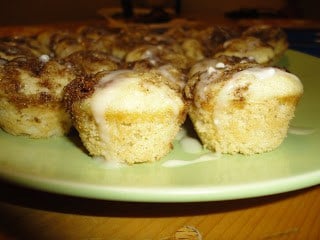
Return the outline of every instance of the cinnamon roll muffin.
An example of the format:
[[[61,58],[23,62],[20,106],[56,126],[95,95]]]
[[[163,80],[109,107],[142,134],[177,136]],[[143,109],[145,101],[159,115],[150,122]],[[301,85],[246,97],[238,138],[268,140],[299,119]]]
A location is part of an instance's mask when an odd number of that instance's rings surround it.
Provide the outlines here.
[[[102,71],[110,71],[115,70],[118,68],[119,62],[117,62],[109,55],[101,51],[78,51],[74,53],[63,59],[66,65],[74,69],[74,70],[77,74],[78,75],[95,74]]]
[[[276,63],[283,54],[288,48],[288,44],[287,37],[285,33],[281,28],[269,26],[270,25],[257,25],[247,28],[242,34],[242,36],[252,36],[259,39],[265,43],[269,44],[273,49],[275,54],[274,58],[273,63]]]
[[[35,39],[31,37],[23,36],[13,36],[9,37],[4,37],[0,38],[0,59],[3,59],[8,61],[21,57],[38,57],[43,54],[42,53],[41,44]]]
[[[108,26],[103,25],[93,26],[89,25],[89,26],[84,25],[76,29],[76,34],[81,40],[87,51],[94,51],[103,52],[110,55],[112,54],[113,45],[114,47],[116,44],[116,38],[118,34],[119,36],[120,30],[121,29],[115,28],[116,29],[110,28],[106,27]]]
[[[135,27],[130,26],[132,27],[127,27],[123,29],[120,30],[118,34],[115,34],[114,37],[112,46],[111,51],[111,55],[116,58],[122,60],[124,60],[127,54],[135,48],[144,44],[147,42],[145,38],[147,36],[149,36],[150,29],[148,27],[144,26],[133,26]]]
[[[145,162],[152,162],[160,159],[168,153],[172,147],[172,142],[179,130],[180,126],[184,121],[186,114],[186,109],[180,85],[176,83],[153,70],[147,72],[135,70],[117,70],[119,71],[101,72],[93,76],[79,78],[70,83],[66,88],[65,98],[66,106],[72,117],[73,123],[77,130],[84,145],[91,155],[101,157],[108,161],[129,164]]]
[[[160,45],[156,46],[152,45],[142,45],[135,48],[126,55],[125,61],[128,63],[133,63],[138,62],[143,60],[148,61],[150,65],[157,66],[168,64],[174,65],[177,69],[188,69],[190,65],[190,61],[188,59],[183,53],[182,51],[177,51],[167,46]]]
[[[251,154],[260,153],[273,150],[279,146],[286,136],[290,120],[293,118],[297,103],[303,92],[303,87],[299,79],[294,75],[281,69],[273,67],[265,67],[249,61],[245,59],[223,57],[209,60],[197,64],[190,70],[190,79],[186,88],[186,95],[191,100],[189,114],[198,135],[205,147],[213,151],[232,154],[238,153],[247,154]]]
[[[262,41],[258,38],[250,36],[241,36],[243,37],[235,38],[231,39],[223,43],[221,46],[217,48],[215,53],[214,58],[225,55],[226,56],[233,56],[241,58],[249,58],[254,60],[258,63],[264,65],[269,65],[274,62],[275,54],[273,47],[266,43]]]
[[[75,52],[79,51],[86,50],[86,45],[82,38],[72,31],[66,30],[62,30],[58,31],[54,30],[49,30],[41,32],[37,35],[37,39],[41,44],[45,50],[50,56],[58,58],[64,58]]]
[[[32,138],[45,138],[53,136],[59,136],[68,133],[71,126],[71,120],[62,103],[63,91],[64,87],[75,77],[74,73],[64,65],[57,60],[51,59],[46,55],[36,58],[30,58],[22,57],[14,59],[2,65],[0,69],[0,127],[9,133],[15,135],[26,135]]]

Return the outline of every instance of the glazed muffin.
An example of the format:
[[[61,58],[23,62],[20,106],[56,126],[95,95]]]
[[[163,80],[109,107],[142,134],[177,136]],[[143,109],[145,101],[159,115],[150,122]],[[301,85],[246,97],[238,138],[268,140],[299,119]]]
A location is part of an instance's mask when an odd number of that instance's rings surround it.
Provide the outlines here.
[[[119,70],[110,72],[101,72],[94,76],[83,78],[78,78],[68,85],[66,89],[65,100],[67,108],[71,114],[74,125],[78,131],[83,144],[92,156],[101,157],[108,161],[112,161],[129,164],[145,162],[152,162],[160,159],[168,153],[172,147],[172,142],[186,116],[186,109],[180,86],[156,72],[152,70],[147,72],[135,70]]]
[[[138,47],[147,43],[146,38],[147,40],[146,36],[149,36],[150,29],[148,27],[144,26],[140,25],[142,26],[136,26],[126,27],[120,30],[119,33],[114,35],[113,39],[113,43],[111,47],[111,55],[116,58],[122,60],[124,60],[127,54],[134,49]]]
[[[303,87],[299,79],[294,75],[278,68],[270,67],[264,67],[243,59],[237,62],[237,59],[219,58],[221,59],[212,59],[195,65],[190,72],[190,79],[186,88],[186,94],[191,101],[189,114],[198,135],[205,147],[213,151],[232,154],[238,153],[247,154],[261,153],[273,150],[279,146],[286,136],[290,120],[293,118],[296,106],[303,92]]]
[[[75,76],[69,69],[58,61],[43,56],[38,59],[18,58],[8,62],[0,67],[0,127],[9,133],[15,135],[26,135],[32,138],[45,138],[55,136],[60,136],[68,133],[71,126],[71,120],[62,103],[63,89]]]
[[[228,56],[233,56],[241,58],[249,58],[254,60],[258,63],[264,65],[269,65],[273,63],[276,56],[274,51],[272,47],[258,38],[250,36],[241,36],[243,37],[235,38],[231,39],[225,42],[219,47],[216,50],[213,57],[215,58],[223,55]]]
[[[49,52],[49,55],[58,58],[64,58],[75,52],[79,51],[86,50],[86,45],[82,38],[78,36],[78,35],[71,31],[65,30],[56,31],[54,30],[47,30],[49,31],[44,31],[38,34],[37,36],[37,40],[41,43],[42,47],[45,51]]]
[[[163,34],[165,38],[172,39],[170,44],[174,47],[172,48],[181,49],[184,56],[188,58],[192,65],[197,61],[201,60],[208,56],[208,46],[212,44],[209,40],[212,33],[213,29],[212,27],[204,26],[197,26],[196,28],[181,27],[174,27],[170,28]]]
[[[277,27],[273,27],[268,25],[256,25],[246,29],[242,34],[242,36],[252,36],[256,38],[258,38],[265,43],[269,44],[273,49],[275,54],[275,56],[273,62],[274,64],[281,57],[288,48],[288,44],[287,37],[284,31],[281,29]]]
[[[102,71],[110,71],[115,70],[118,68],[119,62],[117,62],[106,53],[99,51],[78,51],[74,53],[73,53],[64,59],[65,64],[73,69],[77,74],[78,75],[95,74]]]
[[[113,29],[114,28],[109,28],[106,26],[102,24],[103,25],[83,25],[76,29],[76,35],[80,38],[83,45],[85,46],[86,50],[93,51],[97,51],[106,53],[110,55],[112,54],[112,49],[115,44],[116,36],[119,35],[120,29],[117,28]]]
[[[173,49],[169,46],[157,45],[159,46],[147,45],[142,45],[135,48],[126,55],[125,62],[129,63],[133,63],[138,62],[143,60],[148,61],[151,65],[156,66],[164,65],[166,64],[170,64],[174,66],[179,69],[188,69],[191,63],[183,53],[181,48],[179,51]]]

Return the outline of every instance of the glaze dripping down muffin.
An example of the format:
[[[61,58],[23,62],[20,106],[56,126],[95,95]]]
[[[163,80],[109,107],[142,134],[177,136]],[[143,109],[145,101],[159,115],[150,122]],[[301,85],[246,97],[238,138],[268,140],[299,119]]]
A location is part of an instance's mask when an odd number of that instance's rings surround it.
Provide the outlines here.
[[[195,65],[190,72],[191,76],[185,92],[192,101],[189,112],[190,117],[197,133],[205,147],[213,151],[232,154],[238,153],[247,154],[252,154],[265,152],[273,150],[279,146],[286,136],[290,120],[293,118],[296,106],[303,92],[303,88],[299,79],[294,75],[278,68],[272,67],[264,67],[247,61],[242,59],[237,63],[230,64],[230,59],[212,59]]]
[[[152,162],[158,160],[168,153],[172,147],[172,142],[184,121],[186,114],[185,104],[182,95],[181,88],[173,82],[167,79],[156,71],[142,72],[135,70],[120,70],[109,72],[102,72],[90,78],[85,78],[77,79],[67,87],[65,98],[68,109],[71,113],[74,125],[78,131],[83,143],[91,155],[96,156],[100,156],[109,161],[113,161],[130,164],[141,162]]]

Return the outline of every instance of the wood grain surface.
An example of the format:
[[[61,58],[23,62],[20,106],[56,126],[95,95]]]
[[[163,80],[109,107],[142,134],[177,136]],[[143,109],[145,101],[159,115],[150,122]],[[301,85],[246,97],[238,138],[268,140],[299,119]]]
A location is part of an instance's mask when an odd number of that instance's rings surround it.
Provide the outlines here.
[[[119,239],[142,240],[153,239],[157,240],[208,239],[230,240],[245,239],[279,240],[288,239],[315,240],[320,239],[320,186],[311,187],[307,189],[265,197],[226,201],[195,203],[141,203],[117,202],[71,197],[42,192],[15,186],[4,182],[0,182],[1,193],[0,200],[0,239],[71,239],[90,240]]]

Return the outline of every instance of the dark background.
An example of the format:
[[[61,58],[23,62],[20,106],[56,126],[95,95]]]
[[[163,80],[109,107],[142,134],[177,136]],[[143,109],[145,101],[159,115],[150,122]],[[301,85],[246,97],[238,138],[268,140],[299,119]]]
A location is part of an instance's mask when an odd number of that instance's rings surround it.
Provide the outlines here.
[[[103,8],[112,8],[121,6],[121,0],[79,0],[75,1],[67,0],[0,0],[0,26],[7,25],[14,25],[33,24],[85,20],[99,18],[97,11]],[[266,12],[274,14],[280,17],[284,17],[310,19],[320,19],[320,15],[317,0],[270,0],[266,1],[258,0],[196,0],[181,0],[181,12],[182,16],[205,16],[211,18],[222,18],[227,13],[233,12],[237,16],[243,17],[246,13],[251,18],[253,13],[261,14]],[[160,1],[164,1],[167,5],[171,5],[175,0],[132,0],[133,4],[143,6],[156,4]]]

